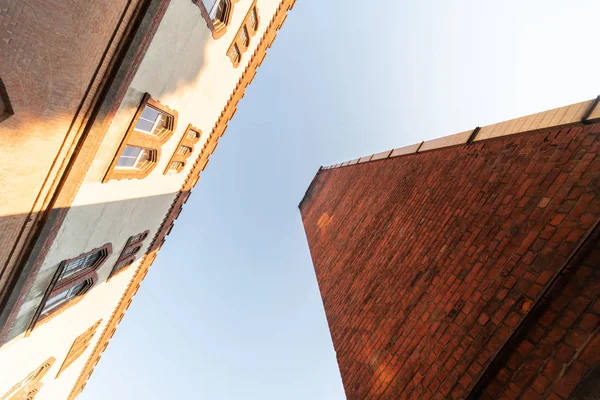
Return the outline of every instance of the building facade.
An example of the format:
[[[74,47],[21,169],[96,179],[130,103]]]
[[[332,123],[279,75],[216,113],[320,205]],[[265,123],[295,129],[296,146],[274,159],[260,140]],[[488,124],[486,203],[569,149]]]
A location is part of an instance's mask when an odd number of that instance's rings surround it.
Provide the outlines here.
[[[600,397],[600,106],[597,99],[365,157],[320,169],[299,205],[345,389],[348,399],[588,399]]]
[[[238,103],[257,72],[295,0],[113,0],[101,2],[61,2],[0,0],[0,134],[3,138],[0,149],[0,399],[73,399],[81,392],[184,205],[237,108]]]

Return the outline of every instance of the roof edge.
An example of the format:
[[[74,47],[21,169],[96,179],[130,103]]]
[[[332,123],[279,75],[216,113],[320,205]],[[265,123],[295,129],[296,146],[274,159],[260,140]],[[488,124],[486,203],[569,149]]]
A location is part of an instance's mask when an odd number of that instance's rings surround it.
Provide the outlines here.
[[[322,165],[315,174],[311,182],[306,190],[304,195],[299,204],[298,203],[298,207],[301,211],[304,201],[311,195],[312,191],[313,190],[316,183],[317,177],[321,172],[323,169]]]
[[[505,136],[524,133],[549,128],[578,124],[588,124],[600,121],[600,95],[594,99],[581,102],[497,123],[454,134],[441,137],[394,149],[327,166],[321,167],[321,170],[333,169],[363,163],[412,154],[449,147],[474,143]]]

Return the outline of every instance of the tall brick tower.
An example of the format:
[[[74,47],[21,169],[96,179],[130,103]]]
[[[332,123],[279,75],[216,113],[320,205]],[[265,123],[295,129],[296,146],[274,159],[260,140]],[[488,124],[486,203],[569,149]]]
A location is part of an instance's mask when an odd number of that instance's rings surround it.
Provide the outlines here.
[[[600,129],[598,100],[593,100],[389,151],[320,169],[299,205],[348,399],[577,399],[598,398],[600,378]]]

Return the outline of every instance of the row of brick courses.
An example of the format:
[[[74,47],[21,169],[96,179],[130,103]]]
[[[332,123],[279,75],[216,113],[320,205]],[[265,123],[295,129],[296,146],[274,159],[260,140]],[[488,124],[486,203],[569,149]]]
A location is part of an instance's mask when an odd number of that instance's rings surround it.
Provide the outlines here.
[[[346,392],[348,399],[463,398],[468,395],[499,350],[527,314],[544,288],[600,217],[600,125],[561,127],[497,138],[465,145],[319,171],[300,208]]]

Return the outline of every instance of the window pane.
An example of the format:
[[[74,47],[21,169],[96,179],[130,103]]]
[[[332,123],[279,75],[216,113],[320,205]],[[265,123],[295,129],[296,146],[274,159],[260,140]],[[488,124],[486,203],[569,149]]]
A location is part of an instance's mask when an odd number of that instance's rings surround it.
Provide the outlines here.
[[[198,139],[200,137],[199,133],[195,131],[190,129],[187,133],[186,136],[187,138],[194,139]]]
[[[159,115],[158,119],[152,132],[151,133],[155,135],[161,135],[163,131],[167,128],[167,117],[166,119],[164,115]]]
[[[245,26],[244,26],[242,30],[240,31],[239,38],[240,42],[243,43],[246,48],[249,44],[249,37],[248,32]]]
[[[136,165],[137,168],[142,167],[144,163],[150,160],[150,151],[146,150],[148,149],[143,149],[141,153],[138,158],[138,161]]]
[[[51,298],[47,300],[42,311],[42,314],[45,314],[59,307],[78,295],[87,283],[87,281],[83,281],[57,294]]]
[[[130,256],[131,255],[136,253],[140,250],[140,246],[133,246],[135,247],[131,247],[125,250],[121,256],[122,257]]]
[[[234,44],[230,49],[228,55],[231,59],[233,63],[238,63],[241,57],[241,54],[236,44]]]
[[[94,266],[101,256],[101,252],[96,252],[70,262],[65,265],[60,277],[59,281],[74,275],[86,269]]]
[[[217,0],[202,0],[205,7],[209,13],[215,4]]]
[[[225,2],[221,0],[203,0],[203,3],[206,9],[209,14],[209,17],[214,20],[216,18],[221,17],[224,12],[225,6]]]
[[[176,154],[181,154],[183,155],[187,154],[193,150],[190,147],[186,146],[180,146],[177,150]]]
[[[152,107],[146,106],[143,111],[140,117],[140,119],[142,119],[147,120],[152,122],[156,121],[156,120],[160,114],[160,112]]]
[[[121,156],[118,161],[117,163],[117,167],[132,167],[136,164],[135,163],[136,158],[125,157]]]
[[[138,147],[126,146],[121,155],[117,163],[117,167],[134,167],[139,156],[143,149]]]
[[[254,28],[252,29],[256,30],[258,25],[258,20],[256,8],[254,8],[251,13],[250,16],[250,25]]]
[[[141,148],[137,147],[130,146],[126,146],[124,150],[123,151],[122,155],[125,156],[137,157],[139,153],[141,150]]]
[[[135,129],[139,131],[150,133],[151,132],[154,125],[154,121],[145,120],[140,118],[137,123]]]
[[[127,246],[132,243],[137,242],[146,238],[146,233],[140,233],[140,234],[133,236],[132,236],[127,240],[126,245]]]

